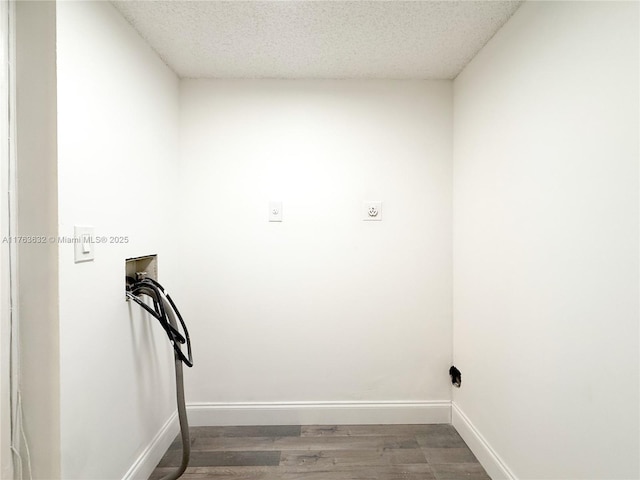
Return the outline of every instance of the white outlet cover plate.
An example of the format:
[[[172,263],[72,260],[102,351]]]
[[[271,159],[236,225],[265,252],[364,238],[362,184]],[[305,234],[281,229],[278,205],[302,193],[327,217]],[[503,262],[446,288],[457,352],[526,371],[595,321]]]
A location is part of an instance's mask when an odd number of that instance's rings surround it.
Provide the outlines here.
[[[382,201],[364,201],[363,204],[362,217],[364,221],[382,221]]]
[[[269,208],[268,219],[269,222],[282,222],[282,201],[270,201],[268,205]]]
[[[94,227],[88,226],[74,226],[74,259],[75,263],[85,262],[94,260],[95,254],[94,250],[95,244],[95,231]]]

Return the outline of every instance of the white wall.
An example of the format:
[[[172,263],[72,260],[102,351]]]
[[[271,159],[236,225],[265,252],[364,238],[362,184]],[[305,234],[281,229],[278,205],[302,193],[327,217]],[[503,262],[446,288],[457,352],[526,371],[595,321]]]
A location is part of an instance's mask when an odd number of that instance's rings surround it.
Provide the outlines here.
[[[2,244],[0,248],[0,478],[11,478],[13,470],[12,466],[10,414],[10,359],[11,339],[10,302],[11,298],[10,279],[10,244]],[[15,55],[11,52],[15,47],[15,12],[9,10],[9,2],[1,2],[0,7],[0,110],[9,112],[11,107],[10,103],[15,104],[15,90],[10,88],[10,62],[15,62]],[[0,217],[0,230],[3,237],[10,234],[8,209],[9,189],[9,142],[2,141],[0,145],[0,208],[3,213]],[[9,124],[9,115],[1,115],[0,120],[0,135],[4,138],[12,138],[11,131],[15,129],[15,123]],[[12,153],[15,144],[12,143]]]
[[[175,214],[175,175],[177,158],[178,80],[108,2],[57,2],[59,190],[60,235],[73,236],[73,225],[93,225],[98,236],[129,236],[129,243],[96,245],[94,262],[74,264],[72,245],[59,245],[60,293],[61,421],[62,479],[121,479],[148,446],[175,410],[172,355],[165,335],[156,322],[142,317],[139,307],[124,302],[124,258],[152,253],[159,254],[160,279],[170,286],[176,269],[170,220]]]
[[[17,202],[17,233],[21,236],[57,236],[57,201],[56,58],[55,46],[56,30],[56,10],[53,2],[16,2],[16,108]],[[58,251],[55,242],[43,243],[21,243],[17,245],[18,308],[14,312],[14,319],[19,319],[19,348],[14,353],[13,362],[19,362],[20,375],[13,378],[13,382],[19,382],[24,415],[23,429],[28,440],[32,471],[27,468],[28,452],[19,437],[14,439],[23,461],[24,478],[49,479],[60,475],[60,423],[59,419],[60,397],[59,380]]]
[[[462,388],[454,393],[454,422],[474,445],[482,446],[469,427],[475,427],[495,454],[490,472],[498,479],[510,473],[520,479],[639,478],[639,424],[638,195],[639,95],[638,4],[634,2],[531,2],[524,4],[454,82],[454,361],[463,373]],[[491,455],[479,448],[480,455],[491,460]]]
[[[185,274],[175,292],[191,325],[196,366],[187,377],[187,395],[195,422],[217,422],[448,421],[450,392],[447,373],[451,355],[451,82],[417,81],[183,81],[181,141],[182,259]],[[362,222],[361,203],[366,200],[383,201],[383,222]],[[283,201],[284,222],[267,223],[268,200]],[[243,401],[256,404],[257,416],[230,415]],[[344,402],[324,411],[322,402]],[[276,415],[271,407],[286,411]]]

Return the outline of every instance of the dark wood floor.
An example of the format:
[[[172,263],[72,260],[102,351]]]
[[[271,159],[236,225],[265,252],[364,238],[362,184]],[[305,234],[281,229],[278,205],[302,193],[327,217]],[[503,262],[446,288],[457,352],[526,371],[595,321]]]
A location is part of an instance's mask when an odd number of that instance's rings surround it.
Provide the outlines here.
[[[194,427],[190,429],[192,448],[190,466],[181,479],[187,480],[208,479],[251,480],[476,480],[491,480],[452,425],[348,425],[344,426],[251,426],[229,427]],[[180,464],[182,446],[177,438],[149,479],[157,480]]]

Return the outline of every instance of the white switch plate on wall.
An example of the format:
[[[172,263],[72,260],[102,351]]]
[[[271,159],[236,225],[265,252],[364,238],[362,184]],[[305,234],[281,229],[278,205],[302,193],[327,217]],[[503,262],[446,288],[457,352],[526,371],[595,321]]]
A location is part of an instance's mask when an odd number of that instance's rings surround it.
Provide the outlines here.
[[[94,227],[86,226],[74,226],[74,257],[75,263],[85,262],[94,260],[95,231]]]
[[[382,201],[364,201],[363,204],[363,221],[382,221]]]
[[[269,201],[269,213],[268,218],[269,222],[282,222],[282,201]]]

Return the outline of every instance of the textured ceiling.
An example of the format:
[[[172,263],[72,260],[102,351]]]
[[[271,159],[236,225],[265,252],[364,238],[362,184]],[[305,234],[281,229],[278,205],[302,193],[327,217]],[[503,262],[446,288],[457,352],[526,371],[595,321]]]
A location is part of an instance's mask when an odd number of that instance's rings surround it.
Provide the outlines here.
[[[521,1],[161,1],[112,1],[116,7],[179,76],[187,78],[404,78],[453,79],[516,10]]]

